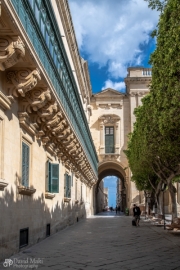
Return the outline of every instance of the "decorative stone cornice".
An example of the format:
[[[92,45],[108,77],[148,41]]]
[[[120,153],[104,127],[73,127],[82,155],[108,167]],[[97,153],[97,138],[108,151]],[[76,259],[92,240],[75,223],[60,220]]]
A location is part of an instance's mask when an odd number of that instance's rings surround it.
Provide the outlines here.
[[[32,61],[34,54],[34,48],[29,46],[26,34],[23,38],[26,43],[27,48],[32,48],[32,55],[27,55],[24,60],[14,67],[13,67],[25,54],[24,46],[19,37],[11,38],[7,37],[7,44],[0,41],[0,70],[4,70],[7,68],[12,68],[5,71],[6,81],[7,97],[0,93],[0,106],[6,109],[10,109],[11,101],[17,101],[19,106],[19,112],[18,114],[20,126],[30,134],[40,140],[45,149],[62,160],[66,166],[68,166],[76,171],[90,182],[93,177],[96,178],[95,171],[97,170],[91,170],[91,166],[95,169],[92,157],[91,149],[93,144],[89,149],[85,143],[83,146],[83,138],[88,138],[88,130],[81,136],[82,132],[80,129],[81,125],[77,127],[76,118],[73,117],[73,113],[68,114],[69,111],[72,112],[70,105],[75,101],[70,99],[72,95],[68,96],[68,93],[61,95],[61,91],[54,92],[54,88],[56,86],[51,75],[54,72],[49,72],[49,81],[43,79],[46,79],[43,68],[47,71],[47,64],[43,62],[45,58],[41,59],[42,54],[40,55],[41,63],[35,57]],[[81,59],[78,55],[79,74],[84,77],[84,71]],[[29,188],[19,187],[19,193],[23,194],[22,192],[30,194]],[[82,80],[81,91],[85,90],[87,81],[87,77],[85,80]],[[63,105],[57,100],[58,95],[61,101],[67,99],[67,104]],[[43,80],[39,83],[41,79],[39,69],[31,69],[35,66],[38,66],[41,71]],[[84,120],[80,113],[79,109],[77,118]],[[86,175],[83,173],[91,161],[91,165],[86,171]],[[29,66],[31,68],[25,68],[27,59]],[[91,153],[88,158],[88,149]],[[69,66],[65,73],[68,74]],[[25,53],[30,53],[27,49]],[[77,106],[74,108],[78,109],[80,107]],[[78,156],[78,160],[74,158]],[[3,49],[1,45],[5,46]],[[28,35],[29,34],[26,28],[25,26]],[[8,66],[8,60],[10,63]],[[80,106],[80,102],[77,104]]]
[[[69,46],[70,51],[73,62],[76,72],[77,77],[82,95],[84,97],[88,96],[88,101],[89,101],[92,94],[91,86],[89,77],[88,72],[88,66],[86,61],[80,57],[79,51],[76,39],[74,28],[72,21],[71,15],[68,2],[67,0],[61,1],[56,0],[57,7],[62,19],[63,27],[65,31],[65,37]],[[84,81],[86,81],[86,85],[84,85]],[[84,72],[81,71],[83,70]]]
[[[118,109],[122,109],[123,104],[123,100],[118,101],[120,102],[115,101],[117,102],[105,101],[107,102],[103,101],[105,102],[102,101],[96,102],[96,106],[103,109],[109,109],[113,108],[116,109],[114,108]]]
[[[6,97],[0,90],[0,107],[4,110],[10,109],[11,105],[11,102],[8,97]]]
[[[4,37],[0,37],[0,70],[2,71],[15,65],[21,58],[25,56],[25,46],[19,36],[14,37],[13,39],[8,36],[2,36]]]
[[[25,69],[27,70],[15,71],[11,71],[7,73],[7,75],[8,83],[13,85],[13,86],[9,88],[9,95],[12,96],[18,97],[20,95],[25,98],[25,94],[29,91],[33,89],[41,79],[39,70],[38,69],[32,70],[34,71],[29,70]]]
[[[33,111],[37,111],[43,107],[50,101],[52,100],[52,96],[50,90],[48,88],[46,89],[37,88],[33,90],[26,93],[26,104],[24,108],[28,113],[32,113]]]
[[[133,97],[136,96],[140,96],[140,97],[145,95],[150,92],[148,91],[130,91],[129,95]]]
[[[138,84],[139,82],[142,83],[146,84],[151,82],[152,77],[126,77],[124,80],[127,86],[128,85],[131,83],[133,83]]]
[[[109,154],[100,154],[101,158],[102,156],[103,162],[109,160],[118,160],[120,158],[120,154],[111,153],[113,154],[111,154],[107,153]]]
[[[101,118],[100,116],[98,120],[99,120],[101,124],[115,123],[119,121],[120,121],[120,117],[118,115],[110,114],[106,114],[108,115],[102,115]]]
[[[36,133],[36,129],[34,125],[32,124],[31,123],[29,114],[25,112],[19,112],[18,114],[20,126],[23,128],[29,133],[34,136]]]
[[[47,124],[48,120],[51,121],[54,116],[55,116],[58,111],[59,108],[56,101],[54,103],[50,102],[47,102],[47,103],[44,107],[37,111],[37,114],[40,118],[42,122],[46,122]]]

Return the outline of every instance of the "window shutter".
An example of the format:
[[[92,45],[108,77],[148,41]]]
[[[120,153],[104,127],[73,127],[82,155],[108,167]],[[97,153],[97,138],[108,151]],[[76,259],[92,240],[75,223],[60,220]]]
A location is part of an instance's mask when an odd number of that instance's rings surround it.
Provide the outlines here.
[[[68,198],[71,198],[71,176],[69,174],[68,179]]]
[[[48,160],[47,162],[48,172],[48,191],[51,192],[52,192],[51,189],[51,171],[52,167],[51,169],[51,164]]]
[[[66,197],[66,174],[64,174],[64,197]]]
[[[29,146],[23,142],[22,143],[22,185],[28,187],[29,185]]]
[[[114,153],[114,127],[105,127],[105,153]]]
[[[73,171],[72,173],[71,182],[71,186],[73,186]]]
[[[68,189],[69,183],[68,185],[69,180],[67,172],[65,175],[64,173],[64,197],[68,197]]]
[[[59,164],[52,164],[51,162],[51,192],[54,193],[58,193],[59,191]]]

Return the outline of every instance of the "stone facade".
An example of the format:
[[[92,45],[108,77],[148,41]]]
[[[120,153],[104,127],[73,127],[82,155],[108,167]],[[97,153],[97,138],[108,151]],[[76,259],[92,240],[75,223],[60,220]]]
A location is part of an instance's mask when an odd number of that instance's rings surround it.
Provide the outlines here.
[[[108,197],[108,188],[107,187],[105,188],[104,186],[104,205],[106,208],[109,204]]]
[[[90,112],[89,106],[91,90],[87,62],[80,57],[67,1],[53,1],[5,0],[1,2],[0,31],[0,213],[0,260],[6,258],[24,248],[38,242],[61,229],[66,227],[93,213],[93,186],[97,179],[97,167],[98,161],[88,124]]]
[[[105,176],[113,175],[117,176],[121,183],[122,208],[127,207],[131,208],[133,203],[144,203],[143,194],[139,193],[131,179],[131,174],[126,157],[123,151],[127,148],[128,135],[133,129],[135,118],[133,113],[135,108],[141,104],[141,98],[149,91],[148,87],[151,77],[151,70],[142,68],[129,68],[127,77],[125,78],[126,88],[126,93],[121,93],[113,89],[106,89],[96,94],[92,94],[87,62],[80,57],[68,4],[67,0],[5,0],[0,2],[1,11],[0,16],[0,213],[0,260],[7,258],[11,255],[78,221],[83,218],[102,210],[108,203],[102,180]],[[113,133],[113,151],[107,152],[105,134],[106,130]],[[180,204],[180,189],[178,184],[177,200]],[[166,207],[168,208],[170,204],[166,195]]]
[[[139,203],[139,194],[133,182],[131,182],[131,172],[128,166],[128,162],[126,156],[123,151],[127,148],[128,135],[133,129],[133,125],[135,121],[135,117],[133,113],[135,108],[141,105],[141,100],[149,91],[149,86],[151,78],[151,69],[136,67],[134,68],[128,68],[128,73],[125,79],[126,89],[126,93],[121,93],[113,89],[108,88],[96,94],[92,95],[91,99],[92,115],[90,121],[90,127],[98,156],[99,160],[99,168],[98,172],[99,176],[97,187],[102,179],[106,176],[112,175],[116,176],[121,180],[123,193],[122,196],[124,204],[122,208],[129,207],[127,208],[132,208],[133,203]],[[114,150],[110,153],[106,152],[105,137],[106,127],[111,127],[114,133]]]

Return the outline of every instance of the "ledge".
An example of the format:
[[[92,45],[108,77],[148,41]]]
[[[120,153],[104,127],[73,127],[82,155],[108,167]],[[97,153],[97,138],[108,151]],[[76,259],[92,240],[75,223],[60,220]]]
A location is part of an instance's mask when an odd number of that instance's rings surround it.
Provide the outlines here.
[[[35,126],[33,126],[30,122],[28,113],[24,112],[19,112],[18,114],[20,126],[23,128],[29,133],[34,136],[36,134],[35,130],[36,132]]]
[[[116,153],[105,153],[107,154],[104,153],[99,155],[105,160],[117,160],[120,156],[120,154]]]
[[[53,193],[46,192],[45,194],[45,198],[48,199],[53,199],[55,196],[55,194]]]
[[[36,192],[36,189],[30,188],[32,187],[18,186],[18,190],[19,194],[31,196],[32,194]]]
[[[8,97],[6,97],[0,90],[0,108],[1,106],[3,110],[5,110],[10,109],[11,106],[11,102]]]
[[[69,203],[71,199],[71,198],[64,197],[64,202],[68,202]]]
[[[4,188],[6,188],[8,184],[7,182],[6,182],[2,179],[0,179],[0,191],[4,191]],[[2,182],[2,180],[3,180],[3,181]]]

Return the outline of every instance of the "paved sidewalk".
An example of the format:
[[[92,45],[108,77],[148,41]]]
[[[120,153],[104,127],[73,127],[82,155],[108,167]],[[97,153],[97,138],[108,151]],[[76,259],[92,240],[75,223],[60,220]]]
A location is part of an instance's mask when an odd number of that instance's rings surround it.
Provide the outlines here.
[[[144,270],[171,270],[180,269],[180,236],[171,234],[162,228],[158,228],[151,225],[147,222],[141,220],[140,227],[132,227],[131,222],[132,218],[121,215],[117,215],[113,212],[106,212],[82,221],[73,226],[59,232],[30,248],[12,257],[13,262],[19,260],[17,266],[6,267],[6,269],[36,269],[36,268],[44,270],[50,269],[65,270],[122,270],[131,270],[135,269]],[[1,264],[0,269],[5,269]],[[24,268],[27,264],[28,268]]]

